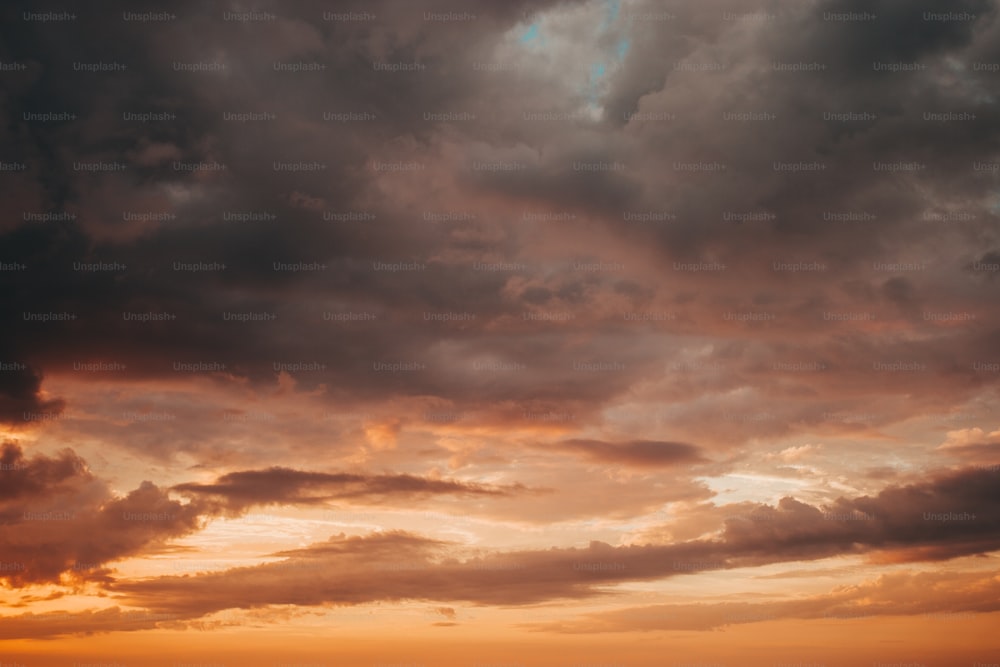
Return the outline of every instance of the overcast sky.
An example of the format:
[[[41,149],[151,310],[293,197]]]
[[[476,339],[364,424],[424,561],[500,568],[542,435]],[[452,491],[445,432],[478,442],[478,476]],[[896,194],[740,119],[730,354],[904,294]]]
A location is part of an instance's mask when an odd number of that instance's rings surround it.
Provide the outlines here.
[[[0,663],[311,665],[949,665],[1000,662],[1000,577],[1000,308],[1000,18],[993,0],[762,1],[718,0],[384,0],[229,3],[229,2],[6,4],[0,42],[0,602]]]

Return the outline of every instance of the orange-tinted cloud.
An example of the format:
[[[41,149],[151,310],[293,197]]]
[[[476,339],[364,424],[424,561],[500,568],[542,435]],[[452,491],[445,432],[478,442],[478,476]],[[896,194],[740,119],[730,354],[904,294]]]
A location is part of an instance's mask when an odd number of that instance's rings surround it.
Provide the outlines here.
[[[574,453],[597,462],[626,465],[643,468],[648,468],[705,462],[696,446],[684,443],[636,440],[619,443],[613,443],[596,440],[572,439],[544,446],[546,449]]]
[[[241,512],[254,505],[300,505],[317,504],[335,500],[361,500],[375,503],[390,498],[400,501],[435,495],[503,496],[518,491],[522,491],[524,487],[505,488],[440,479],[432,479],[403,474],[366,475],[362,474],[309,472],[276,467],[264,470],[229,472],[210,484],[190,483],[175,485],[174,490],[206,501],[217,500],[227,512]]]
[[[130,603],[193,618],[231,607],[250,608],[273,604],[319,605],[324,604],[350,605],[376,601],[410,599],[504,605],[526,604],[562,598],[583,598],[601,595],[608,584],[652,580],[706,571],[822,558],[842,554],[910,553],[913,560],[939,560],[1000,549],[1000,497],[994,476],[978,469],[944,474],[929,482],[888,488],[874,497],[843,499],[823,509],[785,497],[775,508],[761,507],[756,520],[730,519],[720,537],[667,544],[615,547],[594,541],[587,549],[564,548],[471,555],[459,547],[405,533],[378,533],[363,537],[339,537],[307,548],[275,554],[287,558],[282,562],[188,577],[165,577],[144,581],[121,581],[110,586]]]
[[[966,573],[904,572],[880,576],[856,585],[842,586],[829,592],[800,599],[763,602],[740,602],[724,601],[695,604],[660,604],[590,614],[572,621],[541,624],[532,629],[568,633],[621,632],[671,630],[711,630],[733,625],[788,619],[859,619],[889,616],[923,616],[943,618],[960,618],[1000,611],[1000,580],[995,576],[978,572]]]

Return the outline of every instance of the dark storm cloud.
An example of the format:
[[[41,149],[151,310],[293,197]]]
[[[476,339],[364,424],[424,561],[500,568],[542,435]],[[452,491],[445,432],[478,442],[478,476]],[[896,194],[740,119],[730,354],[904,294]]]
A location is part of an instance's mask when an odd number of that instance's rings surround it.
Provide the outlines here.
[[[613,95],[626,95],[632,82],[654,71],[661,83],[615,102],[628,111],[675,113],[673,122],[632,123],[643,154],[635,168],[649,183],[644,203],[677,213],[678,223],[661,226],[662,248],[669,258],[703,258],[707,253],[739,270],[739,276],[755,273],[758,290],[783,276],[750,268],[790,254],[828,261],[835,280],[863,272],[866,264],[908,248],[911,252],[940,231],[932,224],[918,222],[924,210],[955,204],[984,219],[989,217],[989,182],[970,173],[973,160],[996,154],[1000,139],[997,111],[990,98],[988,74],[971,71],[974,61],[997,59],[982,49],[998,29],[988,2],[968,2],[957,8],[947,3],[916,6],[899,2],[880,2],[853,9],[878,15],[878,21],[841,21],[823,18],[850,10],[848,4],[829,3],[761,8],[673,6],[678,21],[644,25],[633,43],[638,56],[626,60]],[[667,40],[672,58],[657,57],[653,52],[678,23],[695,15],[702,19],[704,41]],[[873,161],[923,161],[927,172],[890,175],[873,171]],[[874,225],[823,222],[823,212],[867,211],[878,218]],[[672,161],[724,163],[727,171],[693,176],[674,172]],[[720,219],[725,212],[767,211],[775,219],[728,225]],[[825,162],[825,169],[814,174],[775,172],[772,163]],[[928,122],[921,114],[946,111],[976,114],[973,122]],[[923,12],[967,11],[976,15],[975,20],[925,21]],[[872,63],[917,63],[927,69],[901,73],[874,71]],[[826,120],[824,114],[875,114],[870,122]],[[754,20],[721,20],[723,11],[737,15],[756,12]],[[822,65],[814,72],[784,71],[776,67]],[[798,290],[784,283],[782,301],[797,298]],[[701,72],[682,68],[717,64],[721,69]],[[736,114],[757,114],[757,120],[732,120]],[[677,189],[678,181],[694,188],[689,194]],[[900,29],[900,25],[919,26],[919,30]]]
[[[865,402],[875,390],[899,398],[918,388],[920,406],[956,404],[995,384],[1000,374],[972,374],[970,363],[991,353],[1000,324],[984,307],[996,294],[985,248],[996,247],[993,172],[972,170],[974,161],[995,161],[1000,139],[989,74],[972,64],[1000,60],[994,5],[978,0],[915,6],[888,0],[868,5],[840,2],[766,7],[762,21],[726,17],[750,11],[740,3],[633,3],[603,29],[603,6],[584,3],[347,3],[337,11],[370,12],[371,21],[324,20],[324,3],[257,6],[275,20],[226,21],[230,5],[181,3],[170,10],[178,19],[146,24],[121,20],[125,6],[86,8],[72,24],[22,22],[19,7],[8,7],[4,58],[29,65],[26,72],[5,72],[4,139],[26,170],[2,174],[13,214],[0,224],[0,261],[23,263],[26,269],[0,272],[3,355],[47,374],[70,372],[77,362],[114,361],[126,366],[120,378],[176,378],[173,362],[224,362],[228,377],[273,384],[281,364],[315,364],[323,369],[295,376],[301,390],[325,389],[331,399],[365,401],[432,395],[468,409],[507,410],[514,401],[592,414],[638,385],[658,380],[669,351],[608,322],[635,310],[668,310],[677,317],[658,325],[662,337],[699,336],[714,343],[710,362],[728,362],[719,352],[750,339],[778,356],[791,333],[812,341],[802,357],[843,363],[802,383],[762,367],[763,349],[723,374],[670,382],[662,397],[692,399],[753,384],[759,400],[796,398],[775,408],[777,419],[733,426],[694,408],[676,419],[686,430],[669,438],[730,442],[818,425],[829,406]],[[921,375],[861,373],[864,364],[893,357],[895,349],[939,363]],[[880,331],[837,329],[823,314],[873,312]],[[0,410],[42,409],[37,386],[20,383]],[[766,309],[776,322],[752,327],[723,325],[723,312]],[[960,329],[927,324],[925,312],[976,311],[977,321]],[[619,362],[625,369],[592,378],[571,370],[579,362]],[[68,122],[23,121],[22,113],[66,110],[79,116]],[[575,214],[574,222],[525,224],[524,212]],[[636,224],[623,219],[625,212],[668,212],[670,222]],[[74,62],[121,62],[123,72],[74,72]],[[926,163],[916,172],[886,173],[872,168],[877,161]],[[128,162],[125,171],[87,174],[74,163]],[[778,262],[823,262],[823,271],[793,273],[771,268]],[[71,212],[75,221],[23,221],[24,212]],[[927,21],[923,12],[974,12],[974,21]],[[517,372],[467,372],[483,361],[525,365]],[[874,269],[873,262],[925,262],[928,267],[910,272]],[[919,324],[928,334],[899,348],[895,330]],[[623,261],[624,270],[574,270],[573,262]],[[424,12],[474,13],[474,21],[425,21]],[[126,112],[169,112],[175,120],[123,121]],[[976,114],[971,121],[929,122],[923,112]],[[374,63],[421,63],[419,72],[379,72]],[[312,72],[276,72],[275,64],[303,62],[327,67]],[[772,165],[823,162],[826,170],[789,173]],[[595,34],[585,52],[564,37],[580,28]],[[689,271],[674,264],[707,261],[726,265],[723,271]],[[469,121],[426,121],[424,113],[473,113]],[[224,163],[225,171],[179,171],[174,164]],[[873,22],[828,19],[851,10],[879,15]],[[882,62],[926,65],[912,72],[875,71]],[[372,315],[369,321],[335,322],[323,317],[348,312]],[[76,320],[38,322],[25,315],[69,312]],[[160,221],[122,220],[125,212],[176,215]],[[533,21],[544,35],[536,44],[517,37]],[[319,165],[312,171],[275,171],[275,162]],[[128,312],[177,318],[145,323],[124,320]],[[375,371],[380,363],[421,366],[417,372]],[[423,214],[468,213],[475,219],[437,221]],[[339,122],[325,114],[371,114],[371,120]],[[313,263],[314,270],[274,270],[275,263]],[[702,162],[725,164],[725,173],[684,168]],[[271,120],[226,120],[240,113],[275,114]],[[175,270],[174,263],[226,266],[204,271]],[[875,216],[862,222],[823,218],[860,212]],[[249,323],[225,320],[232,313],[273,318]],[[774,217],[737,221],[723,217],[763,211]],[[771,120],[732,120],[728,115],[773,113]],[[953,223],[931,217],[957,212],[977,217]],[[824,114],[870,114],[867,120],[829,120]],[[407,270],[376,270],[374,262],[409,263]],[[519,163],[513,171],[478,168],[475,164]],[[777,67],[815,64],[826,69],[799,73]],[[420,168],[399,173],[378,167],[396,162]],[[98,272],[75,267],[102,263],[125,267]],[[218,66],[220,71],[184,71],[191,63]],[[901,408],[884,417],[887,424],[906,416]],[[461,323],[434,318],[475,314]],[[640,19],[669,11],[671,20]],[[613,170],[579,168],[606,162]]]
[[[429,326],[401,337],[394,318],[409,326],[427,311],[466,310],[473,302],[483,322],[497,315],[520,317],[522,307],[493,298],[508,282],[508,275],[468,271],[477,254],[455,266],[427,259],[438,249],[442,232],[418,219],[419,211],[401,211],[378,200],[371,160],[420,154],[438,133],[420,117],[423,110],[472,101],[477,78],[470,64],[491,40],[543,5],[462,6],[478,18],[461,28],[415,19],[431,8],[379,2],[363,8],[382,17],[371,25],[319,20],[325,5],[300,5],[290,12],[274,7],[275,25],[222,21],[223,6],[178,5],[170,10],[181,19],[151,24],[123,21],[117,7],[79,13],[79,35],[101,29],[108,37],[90,51],[64,26],[26,24],[26,35],[10,42],[12,60],[49,46],[31,67],[42,74],[17,101],[13,115],[58,104],[71,108],[79,119],[62,124],[17,124],[31,131],[18,136],[28,175],[45,187],[20,201],[25,211],[72,211],[76,220],[20,225],[8,231],[3,245],[27,269],[5,275],[5,309],[13,325],[4,333],[4,347],[62,373],[78,362],[109,361],[126,367],[121,377],[170,376],[172,361],[224,362],[230,374],[273,381],[273,364],[299,360],[326,365],[326,372],[301,378],[304,387],[326,382],[333,394],[348,386],[352,395],[451,394],[458,378],[444,368],[451,360],[435,357],[428,372],[410,375],[405,381],[390,373],[371,373],[374,362],[426,362],[441,334]],[[314,58],[330,69],[313,76],[321,85],[302,86],[302,77],[273,71],[273,63]],[[362,328],[324,324],[324,313],[341,310],[374,312],[380,320]],[[425,61],[427,76],[372,72],[372,61]],[[128,170],[106,175],[75,172],[70,163],[128,161]],[[372,111],[380,122],[343,124],[321,120],[325,112]],[[427,268],[411,274],[372,270],[374,261],[418,261]],[[110,73],[73,72],[73,61],[122,63],[127,69]],[[322,170],[290,175],[272,170],[274,162],[322,162]],[[145,123],[119,121],[122,113],[147,111],[175,113],[176,118]],[[174,168],[176,164],[225,163],[226,171],[191,174]],[[227,324],[224,313],[265,313],[275,321]],[[275,113],[274,121],[227,122],[225,113]],[[334,222],[322,215],[369,212],[378,222]],[[71,313],[73,321],[37,323],[24,317],[54,311]],[[323,265],[316,273],[275,271],[274,262]],[[169,318],[146,325],[123,320],[137,311]],[[191,62],[226,66],[222,72],[177,71]],[[161,221],[122,221],[125,213],[173,215]],[[475,381],[466,382],[470,401],[492,399]],[[173,269],[201,262],[226,268],[195,273]],[[260,221],[224,221],[245,212],[274,217]],[[92,272],[76,266],[102,264],[121,268]],[[500,390],[508,400],[520,391],[517,385]],[[273,37],[262,45],[255,35],[266,30]],[[586,392],[600,399],[608,394],[593,386]],[[567,176],[566,187],[589,180]]]
[[[868,77],[879,79],[872,67],[872,62],[911,62],[966,47],[972,42],[975,30],[993,19],[995,4],[989,0],[936,0],[915,5],[904,0],[879,0],[875,2],[864,2],[857,0],[829,0],[811,5],[809,10],[798,22],[798,28],[775,50],[789,59],[819,57],[837,71],[852,79]],[[976,15],[976,20],[927,20],[927,15],[943,15],[949,13]],[[837,17],[866,14],[877,17],[868,21],[845,21]]]
[[[39,419],[38,415],[49,416],[58,415],[64,407],[64,401],[56,398],[44,399],[41,395],[42,376],[38,371],[18,361],[4,361],[4,365],[9,367],[0,372],[0,421],[16,424]]]

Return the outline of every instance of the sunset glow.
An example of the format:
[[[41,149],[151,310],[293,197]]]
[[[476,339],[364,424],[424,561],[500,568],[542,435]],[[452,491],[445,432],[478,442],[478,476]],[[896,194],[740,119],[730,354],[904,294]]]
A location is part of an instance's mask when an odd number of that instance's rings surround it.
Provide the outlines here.
[[[193,2],[5,5],[0,52],[3,211],[0,242],[0,667],[101,666],[240,667],[849,667],[1000,665],[1000,113],[1000,17],[995,0],[766,1],[556,0]]]

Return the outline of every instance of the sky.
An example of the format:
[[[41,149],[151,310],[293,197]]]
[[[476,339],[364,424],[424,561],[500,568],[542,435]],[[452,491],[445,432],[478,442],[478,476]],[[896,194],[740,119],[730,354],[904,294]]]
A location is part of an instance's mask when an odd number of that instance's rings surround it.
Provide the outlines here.
[[[1000,665],[1000,112],[1000,13],[994,0],[504,0],[5,3],[0,36],[0,666],[724,667]]]

